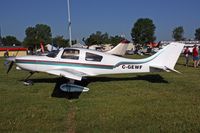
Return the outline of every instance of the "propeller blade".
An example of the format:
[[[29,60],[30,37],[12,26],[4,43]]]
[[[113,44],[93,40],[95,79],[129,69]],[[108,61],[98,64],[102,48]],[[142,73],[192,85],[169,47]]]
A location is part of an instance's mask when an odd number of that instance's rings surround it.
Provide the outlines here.
[[[12,67],[14,63],[14,61],[11,61],[11,62],[7,71],[7,75],[8,74]]]

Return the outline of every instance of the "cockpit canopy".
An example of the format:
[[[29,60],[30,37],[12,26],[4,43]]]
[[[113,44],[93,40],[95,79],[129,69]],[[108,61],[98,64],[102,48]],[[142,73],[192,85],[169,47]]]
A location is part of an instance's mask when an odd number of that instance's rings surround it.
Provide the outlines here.
[[[83,49],[79,49],[67,48],[69,49],[60,50],[62,51],[56,50],[51,52],[46,56],[48,57],[55,58],[58,54],[59,52],[63,52],[59,55],[61,55],[61,59],[66,59],[79,60],[81,55],[85,61],[92,62],[101,62],[103,58],[103,56],[101,54],[95,53],[92,51],[85,50],[81,51]]]

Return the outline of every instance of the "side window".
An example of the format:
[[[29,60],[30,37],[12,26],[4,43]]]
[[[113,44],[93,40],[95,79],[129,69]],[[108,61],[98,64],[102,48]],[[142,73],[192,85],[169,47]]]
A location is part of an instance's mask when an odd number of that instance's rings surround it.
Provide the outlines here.
[[[100,62],[101,61],[103,57],[99,55],[91,53],[86,52],[86,55],[85,60],[88,61],[95,61]]]
[[[71,59],[78,60],[79,58],[79,50],[73,49],[65,49],[61,57],[61,58],[66,59]]]

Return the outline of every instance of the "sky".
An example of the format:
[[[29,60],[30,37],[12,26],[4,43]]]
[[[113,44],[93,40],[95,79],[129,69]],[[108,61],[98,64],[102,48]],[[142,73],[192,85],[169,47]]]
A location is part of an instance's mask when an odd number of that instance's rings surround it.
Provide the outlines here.
[[[157,39],[156,41],[165,40],[172,40],[172,32],[174,28],[179,26],[183,26],[185,32],[184,35],[187,39],[194,38],[195,29],[200,28],[200,0],[70,0],[71,15],[72,31],[72,39],[77,39],[80,43],[83,37],[87,38],[91,34],[97,31],[101,31],[103,33],[107,32],[108,34],[113,36],[118,35],[124,35],[127,39],[131,40],[131,30],[135,22],[140,18],[148,18],[152,19],[156,27],[155,35]],[[67,8],[67,0],[0,0],[0,21],[1,33],[3,37],[9,35],[16,36],[21,42],[25,37],[25,31],[27,27],[33,27],[37,24],[48,24],[51,28],[53,37],[60,35],[64,35],[64,38],[69,38],[69,36],[67,27],[68,23]]]

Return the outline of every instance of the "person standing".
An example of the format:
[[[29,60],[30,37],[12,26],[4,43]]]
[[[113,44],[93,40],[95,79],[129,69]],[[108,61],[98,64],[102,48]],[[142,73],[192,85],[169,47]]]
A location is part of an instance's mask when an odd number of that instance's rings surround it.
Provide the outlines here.
[[[190,53],[188,45],[184,51],[185,59],[185,66],[188,67],[189,61],[189,55]]]
[[[9,56],[9,50],[6,50],[4,53],[4,58],[8,58]],[[8,67],[9,61],[6,60],[4,63],[4,66]]]
[[[195,43],[193,50],[193,56],[194,66],[195,68],[198,67],[199,57],[198,48],[197,50],[197,45]]]
[[[7,58],[9,57],[9,50],[6,50],[4,54],[4,57]]]

